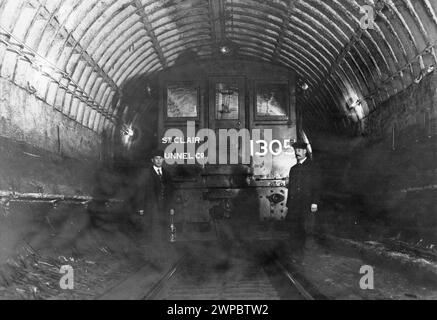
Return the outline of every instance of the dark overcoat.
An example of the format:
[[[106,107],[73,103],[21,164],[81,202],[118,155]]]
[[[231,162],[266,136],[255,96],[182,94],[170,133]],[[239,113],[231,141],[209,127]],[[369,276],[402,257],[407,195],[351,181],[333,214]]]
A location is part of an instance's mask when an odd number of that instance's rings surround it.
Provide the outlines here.
[[[148,213],[161,212],[167,212],[173,208],[175,188],[171,175],[165,168],[162,168],[162,177],[160,178],[152,166],[141,169],[135,180],[136,182],[136,191],[135,204],[136,210],[144,210]]]
[[[289,212],[288,216],[293,217],[300,217],[311,211],[311,204],[319,204],[320,198],[320,171],[318,166],[314,162],[308,159],[302,164],[298,164],[290,169],[289,178],[289,182],[287,203],[287,207]]]

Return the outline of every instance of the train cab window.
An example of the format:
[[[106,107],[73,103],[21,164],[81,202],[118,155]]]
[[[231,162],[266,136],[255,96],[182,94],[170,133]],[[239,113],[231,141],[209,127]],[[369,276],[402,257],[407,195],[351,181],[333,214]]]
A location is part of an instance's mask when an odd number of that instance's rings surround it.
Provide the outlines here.
[[[237,82],[230,82],[226,83],[222,82],[215,83],[215,100],[216,120],[237,120],[239,117],[239,108],[240,110],[239,100],[240,90]]]
[[[256,84],[256,88],[255,93],[256,97],[255,114],[257,119],[270,119],[274,118],[278,119],[282,119],[287,117],[289,113],[288,100],[288,85],[285,83],[269,83],[261,82]]]
[[[199,116],[199,87],[194,83],[178,83],[176,84],[168,84],[166,92],[166,114],[167,120],[174,121],[180,119],[184,121],[188,119],[197,119]]]

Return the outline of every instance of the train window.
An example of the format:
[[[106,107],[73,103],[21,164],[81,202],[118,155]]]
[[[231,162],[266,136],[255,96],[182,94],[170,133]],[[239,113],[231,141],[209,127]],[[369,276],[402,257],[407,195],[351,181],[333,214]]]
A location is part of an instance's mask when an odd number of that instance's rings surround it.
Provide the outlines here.
[[[213,130],[234,128],[237,129],[241,129],[246,127],[245,118],[245,103],[246,89],[244,77],[235,76],[213,76],[209,78],[209,105],[212,106],[209,110],[209,128]]]
[[[289,87],[288,82],[256,82],[255,87],[255,120],[287,120],[289,115]]]
[[[239,120],[239,111],[240,107],[239,102],[240,89],[236,81],[220,81],[215,84],[215,100],[216,120]]]
[[[175,120],[180,119],[184,121],[188,119],[199,119],[199,86],[195,83],[187,82],[185,83],[175,83],[167,85],[166,96],[166,114],[167,120]]]

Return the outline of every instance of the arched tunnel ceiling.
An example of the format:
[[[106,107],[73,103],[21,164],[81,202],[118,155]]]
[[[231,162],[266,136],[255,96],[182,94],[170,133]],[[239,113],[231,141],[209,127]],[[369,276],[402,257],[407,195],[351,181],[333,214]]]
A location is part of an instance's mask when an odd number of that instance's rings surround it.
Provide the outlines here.
[[[114,127],[127,111],[127,107],[119,102],[125,81],[142,75],[150,74],[174,65],[181,54],[188,51],[194,51],[199,59],[215,58],[221,44],[231,42],[236,46],[236,54],[239,58],[261,60],[285,66],[294,70],[310,86],[300,103],[304,105],[304,119],[323,126],[336,126],[347,121],[348,103],[363,102],[362,117],[371,112],[384,100],[409,86],[437,63],[436,51],[437,29],[437,0],[325,0],[57,0],[0,0],[0,49],[1,77],[6,78],[58,109],[72,119],[98,132]],[[361,10],[364,5],[372,6],[375,16],[374,29],[362,29],[363,14]]]

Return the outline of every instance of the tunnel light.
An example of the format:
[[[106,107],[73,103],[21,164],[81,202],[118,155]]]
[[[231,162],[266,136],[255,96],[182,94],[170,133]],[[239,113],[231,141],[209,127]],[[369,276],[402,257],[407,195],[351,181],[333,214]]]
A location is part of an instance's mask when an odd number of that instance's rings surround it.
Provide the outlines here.
[[[361,106],[361,104],[360,100],[358,100],[354,101],[351,105],[351,108],[356,109],[360,104]]]
[[[309,88],[308,84],[307,83],[303,83],[301,87],[304,91],[308,90]]]
[[[230,54],[231,50],[228,46],[224,45],[220,47],[220,52],[225,55]]]
[[[238,46],[233,42],[227,39],[225,39],[219,43],[217,49],[219,54],[226,56],[229,56],[235,54],[238,50]]]
[[[358,97],[354,98],[350,97],[347,102],[347,107],[349,111],[349,115],[353,118],[355,122],[363,120],[366,114],[364,109],[363,102]]]
[[[135,134],[134,130],[131,125],[126,125],[122,128],[121,132],[123,135],[129,137],[133,137]]]
[[[135,134],[133,129],[131,128],[129,128],[126,133],[127,136],[129,137],[133,137],[134,135]]]
[[[131,125],[124,125],[121,129],[120,131],[121,135],[122,143],[126,146],[130,148],[131,145],[138,139],[139,135],[139,131],[130,124]]]
[[[147,84],[146,89],[146,90],[149,95],[150,96],[152,92],[152,90],[149,84],[148,86]]]
[[[360,120],[361,120],[365,117],[364,108],[363,110],[362,102],[359,100],[355,103],[354,108],[359,119]]]

